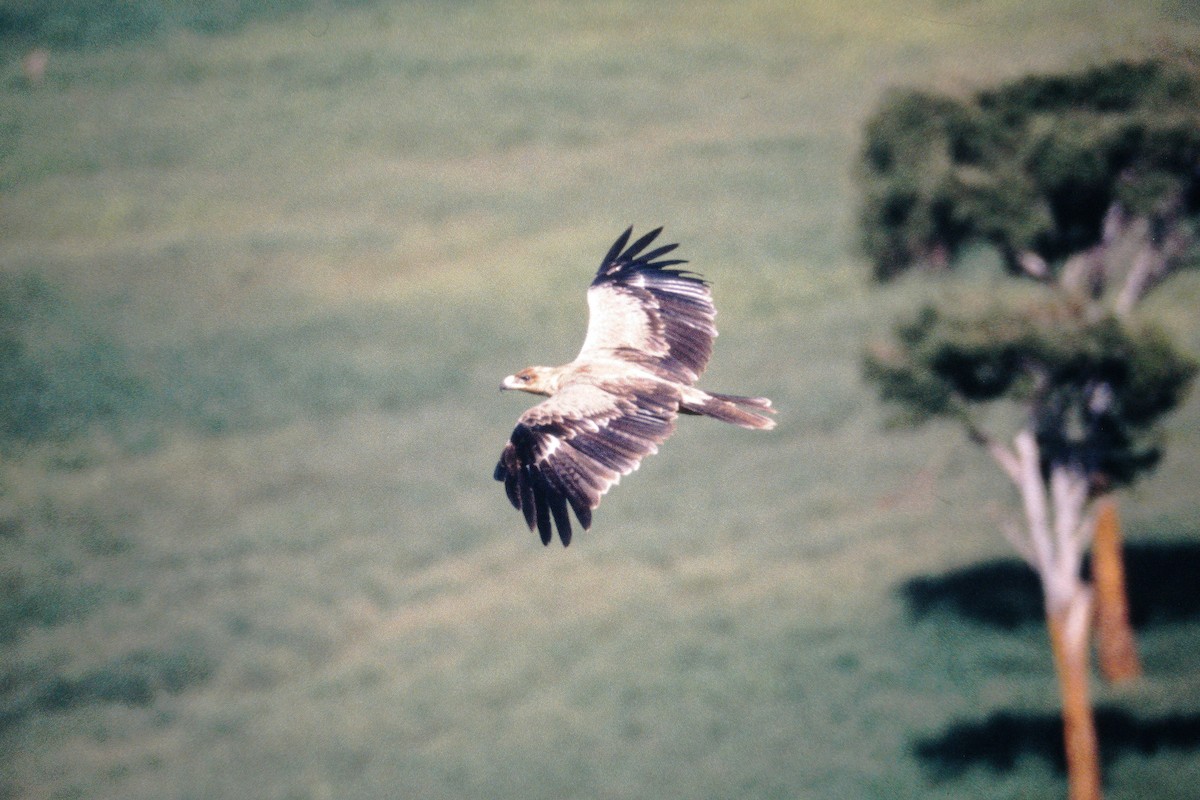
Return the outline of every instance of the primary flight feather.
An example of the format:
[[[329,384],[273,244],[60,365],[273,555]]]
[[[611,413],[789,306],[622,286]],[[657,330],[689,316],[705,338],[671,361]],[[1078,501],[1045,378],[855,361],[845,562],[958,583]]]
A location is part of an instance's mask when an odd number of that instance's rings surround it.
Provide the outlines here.
[[[547,545],[556,527],[563,546],[571,542],[570,508],[584,529],[590,528],[592,512],[608,489],[633,470],[673,432],[677,414],[703,415],[751,429],[771,429],[775,422],[762,412],[774,413],[770,399],[709,393],[694,387],[712,354],[715,312],[708,283],[694,273],[672,268],[686,261],[661,258],[677,249],[677,244],[662,245],[645,252],[662,230],[660,226],[627,246],[633,230],[628,228],[609,249],[588,291],[589,323],[583,346],[573,362],[557,367],[531,366],[505,378],[500,389],[519,390],[549,397],[521,415],[493,473],[504,484],[508,498]]]

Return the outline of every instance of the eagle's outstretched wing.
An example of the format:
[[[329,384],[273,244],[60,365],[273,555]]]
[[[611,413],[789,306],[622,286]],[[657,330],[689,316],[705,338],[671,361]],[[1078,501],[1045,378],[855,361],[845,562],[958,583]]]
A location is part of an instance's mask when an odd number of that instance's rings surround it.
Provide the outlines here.
[[[528,410],[518,421],[494,471],[495,478],[504,482],[507,496],[515,507],[522,511],[530,530],[537,529],[544,545],[549,543],[556,525],[563,545],[570,544],[572,532],[568,511],[568,504],[585,530],[590,527],[592,510],[599,505],[601,496],[624,475],[630,473],[672,433],[679,402],[677,391],[656,381],[631,379],[600,384],[576,383]]]
[[[717,333],[714,323],[715,313],[708,284],[691,272],[668,268],[686,262],[678,259],[656,260],[676,249],[676,244],[665,245],[643,253],[661,231],[660,226],[625,248],[633,229],[627,229],[611,247],[588,291],[589,323],[584,344],[576,360],[618,358],[639,364],[670,380],[691,384],[695,382],[711,357],[713,340]]]

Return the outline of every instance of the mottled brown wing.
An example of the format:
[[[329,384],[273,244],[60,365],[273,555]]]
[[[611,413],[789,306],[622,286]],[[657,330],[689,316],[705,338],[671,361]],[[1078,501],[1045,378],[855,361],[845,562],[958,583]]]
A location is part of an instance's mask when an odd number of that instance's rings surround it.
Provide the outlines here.
[[[648,252],[643,252],[662,230],[658,227],[623,250],[632,232],[631,228],[623,233],[610,249],[588,291],[589,323],[586,338],[577,360],[619,358],[637,363],[670,380],[691,384],[700,376],[711,356],[713,339],[718,335],[714,324],[715,312],[708,284],[693,273],[668,268],[686,262],[682,260],[654,260],[676,249],[676,244],[665,245]]]
[[[544,545],[549,543],[556,525],[562,545],[569,545],[572,533],[568,505],[584,529],[590,528],[591,514],[609,488],[638,467],[642,458],[657,451],[657,446],[672,433],[679,402],[677,390],[657,382],[635,381],[614,381],[606,385],[574,384],[525,412],[520,419],[495,468],[494,479],[504,482],[507,495],[514,507],[522,511],[530,530],[537,529]]]

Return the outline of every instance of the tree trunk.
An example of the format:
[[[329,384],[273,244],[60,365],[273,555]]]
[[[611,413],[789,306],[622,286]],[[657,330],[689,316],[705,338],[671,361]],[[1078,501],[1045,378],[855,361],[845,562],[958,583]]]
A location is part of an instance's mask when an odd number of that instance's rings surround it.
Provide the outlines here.
[[[985,445],[1019,490],[1025,515],[1025,537],[1014,532],[1009,535],[1041,580],[1049,636],[1061,695],[1065,754],[1070,800],[1102,800],[1098,742],[1089,689],[1090,640],[1093,615],[1091,591],[1080,576],[1088,528],[1083,511],[1088,497],[1089,482],[1085,472],[1068,464],[1052,463],[1048,482],[1043,472],[1039,445],[1031,426],[1018,431],[1010,450],[981,432],[970,429],[973,440]]]
[[[1119,683],[1139,678],[1142,672],[1133,630],[1130,624],[1120,524],[1116,499],[1111,495],[1104,495],[1096,501],[1097,517],[1092,549],[1092,576],[1095,594],[1097,656],[1101,673],[1110,683]]]
[[[1047,621],[1061,695],[1069,800],[1101,800],[1102,796],[1098,742],[1089,690],[1089,658],[1090,598],[1087,590],[1081,587],[1062,608],[1047,609]]]

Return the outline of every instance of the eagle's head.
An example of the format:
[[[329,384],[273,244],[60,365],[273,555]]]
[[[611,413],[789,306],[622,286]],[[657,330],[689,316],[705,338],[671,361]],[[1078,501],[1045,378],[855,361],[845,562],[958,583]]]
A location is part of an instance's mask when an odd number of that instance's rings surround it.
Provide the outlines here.
[[[500,390],[521,390],[532,394],[550,396],[554,390],[554,369],[549,367],[531,366],[505,378],[500,385]]]

